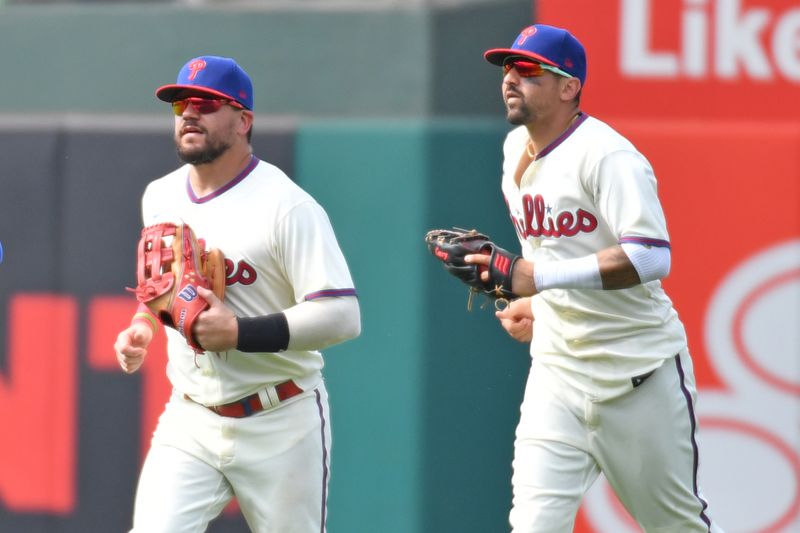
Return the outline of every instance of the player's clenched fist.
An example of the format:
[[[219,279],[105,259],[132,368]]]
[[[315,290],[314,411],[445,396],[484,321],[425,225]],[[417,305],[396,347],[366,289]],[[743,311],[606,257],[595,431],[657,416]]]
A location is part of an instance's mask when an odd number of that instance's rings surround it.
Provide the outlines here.
[[[514,300],[504,309],[495,313],[502,326],[508,333],[513,338],[518,341],[527,343],[532,340],[532,327],[534,318],[531,306],[531,297]]]
[[[192,331],[195,339],[205,350],[221,352],[236,347],[238,338],[238,324],[235,315],[212,291],[198,286],[198,293],[209,305],[208,309],[199,314],[194,323]]]
[[[142,364],[147,352],[147,348],[153,337],[153,330],[146,325],[140,322],[134,322],[131,326],[119,334],[114,345],[115,352],[119,363],[121,367],[125,372],[130,373],[137,371]]]

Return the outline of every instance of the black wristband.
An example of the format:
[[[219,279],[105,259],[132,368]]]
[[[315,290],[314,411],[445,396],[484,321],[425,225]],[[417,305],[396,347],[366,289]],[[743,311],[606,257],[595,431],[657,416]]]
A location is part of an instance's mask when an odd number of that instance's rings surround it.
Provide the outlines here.
[[[288,322],[283,312],[263,316],[253,317],[237,317],[238,329],[237,350],[244,352],[279,352],[285,350],[288,346],[290,336]]]

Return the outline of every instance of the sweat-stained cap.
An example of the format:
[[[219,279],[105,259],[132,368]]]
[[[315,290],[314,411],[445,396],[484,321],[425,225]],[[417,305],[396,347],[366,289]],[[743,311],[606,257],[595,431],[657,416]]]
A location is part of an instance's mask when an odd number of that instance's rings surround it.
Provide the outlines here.
[[[249,110],[253,110],[253,91],[251,79],[245,71],[231,58],[215,56],[201,56],[189,60],[182,68],[178,74],[176,83],[162,86],[156,90],[156,95],[161,101],[170,102],[190,96],[199,96],[208,95],[236,101]]]
[[[572,34],[563,29],[542,24],[535,24],[523,29],[510,48],[499,48],[487,50],[484,54],[484,58],[493,64],[502,66],[506,58],[513,56],[526,57],[545,64],[557,67],[567,73],[579,79],[583,86],[586,76],[586,59],[584,47]]]

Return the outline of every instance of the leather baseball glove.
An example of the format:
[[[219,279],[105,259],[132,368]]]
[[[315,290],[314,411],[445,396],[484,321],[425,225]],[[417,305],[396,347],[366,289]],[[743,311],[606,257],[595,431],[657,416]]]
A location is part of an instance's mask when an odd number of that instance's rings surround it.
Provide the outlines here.
[[[133,289],[138,301],[146,305],[164,325],[178,330],[197,354],[204,351],[192,334],[192,327],[197,316],[210,306],[198,293],[197,286],[212,290],[219,299],[224,299],[225,285],[225,266],[223,253],[216,249],[206,252],[204,240],[196,238],[190,227],[185,224],[161,223],[143,228],[138,245],[137,264],[137,287]]]
[[[499,247],[490,240],[488,236],[477,231],[455,228],[451,229],[434,229],[425,234],[425,241],[432,254],[440,260],[447,271],[470,287],[470,291],[482,293],[492,298],[510,300],[518,297],[511,290],[512,274],[515,263],[520,257]],[[479,275],[487,270],[486,266],[465,263],[464,257],[471,254],[482,254],[490,256],[489,281],[484,283]]]

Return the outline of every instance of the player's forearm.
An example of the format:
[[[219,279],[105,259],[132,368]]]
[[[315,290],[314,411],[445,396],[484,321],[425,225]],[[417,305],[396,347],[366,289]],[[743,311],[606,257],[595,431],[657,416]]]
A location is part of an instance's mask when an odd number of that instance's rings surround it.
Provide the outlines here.
[[[260,352],[278,352],[286,350],[318,350],[354,338],[360,334],[360,310],[357,298],[350,296],[345,297],[329,297],[301,303],[282,312],[256,317],[238,317],[236,321],[238,326],[238,340],[235,347],[240,351],[253,353]]]
[[[519,296],[531,296],[537,293],[538,291],[534,283],[534,263],[521,258],[515,262],[512,273],[512,291]]]
[[[519,277],[532,280],[530,287],[521,281],[517,284],[516,271],[514,290],[520,289],[519,295],[527,295],[551,289],[575,289],[614,290],[632,287],[643,282],[639,272],[623,248],[619,244],[583,257],[549,262],[541,262],[519,261],[515,268],[520,268]],[[646,282],[661,276],[662,269],[648,269]],[[528,277],[528,271],[533,273]]]
[[[293,350],[318,350],[357,337],[361,331],[360,306],[357,298],[352,296],[343,297],[329,297],[303,302],[285,311],[290,333],[288,349]]]
[[[614,290],[632,287],[641,283],[639,276],[634,266],[621,246],[615,246],[602,250],[597,253],[597,259],[603,290]]]

